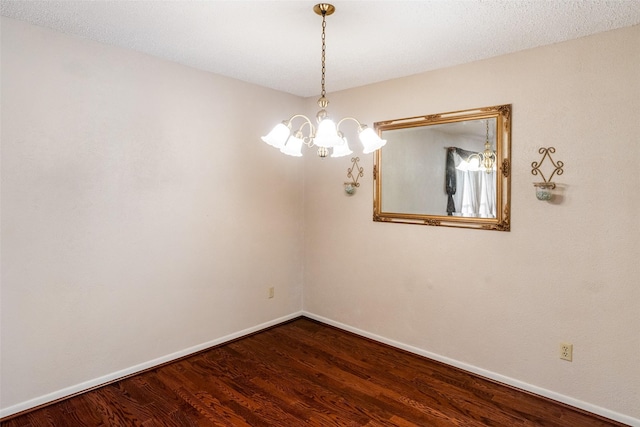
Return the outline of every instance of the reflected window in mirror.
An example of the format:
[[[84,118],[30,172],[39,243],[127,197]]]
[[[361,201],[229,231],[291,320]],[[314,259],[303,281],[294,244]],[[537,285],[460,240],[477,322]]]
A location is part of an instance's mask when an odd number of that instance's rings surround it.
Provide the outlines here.
[[[388,141],[387,146],[375,155],[374,221],[399,222],[477,228],[506,231],[510,229],[509,205],[510,189],[510,135],[511,105],[491,107],[379,122],[375,126],[380,135]]]

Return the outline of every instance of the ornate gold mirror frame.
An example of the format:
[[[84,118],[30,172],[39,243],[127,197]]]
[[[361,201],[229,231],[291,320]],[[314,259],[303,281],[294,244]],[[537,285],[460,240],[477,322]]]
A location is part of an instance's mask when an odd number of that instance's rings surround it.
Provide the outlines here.
[[[406,223],[506,231],[510,231],[511,104],[386,121],[375,123],[375,128],[380,136],[388,141],[386,147],[375,152],[374,169],[374,221]]]

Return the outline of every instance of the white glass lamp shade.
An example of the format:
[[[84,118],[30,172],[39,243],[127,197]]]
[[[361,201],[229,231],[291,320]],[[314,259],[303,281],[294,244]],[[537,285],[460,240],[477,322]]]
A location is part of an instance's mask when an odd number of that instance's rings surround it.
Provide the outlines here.
[[[463,159],[461,159],[459,163],[455,168],[458,170],[463,171],[469,171],[469,162]]]
[[[285,144],[291,133],[289,128],[284,124],[280,123],[271,130],[268,135],[261,137],[264,142],[274,147],[278,148],[282,148]]]
[[[346,156],[352,154],[353,152],[349,147],[346,138],[342,138],[343,142],[343,143],[334,147],[333,150],[331,157],[335,158],[340,157]]]
[[[314,144],[319,147],[334,147],[342,144],[342,139],[339,137],[335,123],[331,119],[325,118],[319,123],[318,128],[316,134],[314,138]]]
[[[371,153],[385,145],[387,141],[382,139],[370,128],[366,128],[359,132],[359,138],[364,147],[363,152],[365,154]]]
[[[467,159],[467,169],[465,170],[477,172],[481,170],[480,160],[479,156],[475,155]]]
[[[303,139],[298,138],[292,135],[288,139],[286,143],[280,150],[284,154],[296,157],[301,157],[302,153],[301,151],[303,143]]]

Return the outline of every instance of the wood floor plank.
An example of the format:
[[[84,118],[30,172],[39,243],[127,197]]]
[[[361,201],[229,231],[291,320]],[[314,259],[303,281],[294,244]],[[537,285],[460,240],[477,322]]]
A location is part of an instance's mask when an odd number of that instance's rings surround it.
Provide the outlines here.
[[[275,348],[270,348],[264,345],[259,345],[253,350],[261,357],[266,357],[270,350],[280,352],[281,362],[289,372],[297,389],[302,385],[314,388],[314,396],[325,394],[329,396],[341,396],[342,398],[338,400],[327,398],[323,399],[331,403],[331,407],[321,409],[331,412],[342,410],[350,412],[355,416],[360,413],[369,418],[382,423],[392,415],[373,402],[376,398],[376,392],[362,385],[357,388],[345,386],[349,381],[350,374],[339,370],[334,371],[332,366],[324,362],[322,358],[302,347],[294,347],[292,342],[281,336],[274,336],[274,341],[280,344]],[[309,375],[309,366],[313,366],[315,374]],[[322,400],[316,398],[316,410],[320,404]],[[361,382],[359,377],[356,383]]]
[[[295,426],[386,427],[446,427],[453,426],[476,427],[618,427],[622,424],[485,379],[449,366],[304,318],[301,318],[261,332],[21,415],[2,420],[2,427],[140,426],[144,427],[167,426],[187,427],[214,426],[228,427]]]
[[[332,346],[332,351],[312,353],[311,349],[304,349],[303,354],[306,361],[313,360],[314,367],[322,371],[326,375],[337,381],[351,384],[348,390],[340,390],[344,392],[349,392],[354,399],[358,395],[363,405],[374,408],[385,407],[395,407],[394,403],[403,405],[405,412],[412,408],[417,410],[426,416],[414,416],[415,422],[420,423],[428,422],[432,425],[436,425],[441,420],[446,425],[452,425],[449,417],[441,411],[448,405],[453,405],[455,399],[451,396],[445,396],[435,388],[428,387],[428,391],[434,391],[422,397],[430,397],[432,401],[430,405],[419,404],[407,405],[401,390],[402,386],[394,393],[394,386],[398,386],[398,378],[389,376],[387,370],[373,371],[377,374],[373,376],[367,374],[371,372],[371,366],[362,366],[358,367],[353,359],[346,361],[340,356],[336,356]],[[309,344],[310,340],[298,340],[296,344],[298,348],[302,348]],[[381,405],[379,399],[384,396],[388,397],[386,405]],[[280,335],[276,342],[283,343],[288,341]],[[466,425],[470,425],[472,418],[468,414],[465,421]],[[462,406],[469,407],[469,402],[463,402]],[[404,384],[404,388],[408,385],[413,388],[413,384]]]

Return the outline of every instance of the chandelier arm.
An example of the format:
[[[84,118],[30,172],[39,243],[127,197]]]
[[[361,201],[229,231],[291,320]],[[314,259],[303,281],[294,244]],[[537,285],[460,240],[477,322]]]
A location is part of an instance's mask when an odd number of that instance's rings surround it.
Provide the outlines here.
[[[295,132],[296,136],[301,137],[305,145],[310,148],[314,146],[313,141],[315,134],[316,130],[313,124],[309,118],[305,115],[301,114],[296,114],[290,117],[286,122],[287,126],[291,129],[291,125],[293,120],[297,118],[301,118],[305,121],[299,126]],[[305,126],[309,126],[309,135],[307,136],[302,135],[298,136],[298,133],[302,134],[302,132]]]
[[[298,128],[296,132],[301,132],[304,128],[305,126],[309,126],[311,133],[313,133],[313,127],[310,121],[309,120],[305,120],[299,128]]]
[[[290,124],[294,119],[298,118],[302,118],[307,122],[308,122],[311,127],[313,128],[313,126],[310,120],[306,115],[300,114],[295,114],[292,116],[287,120],[286,121],[287,124]]]
[[[305,145],[310,148],[310,147],[314,146],[313,141],[313,140],[315,136],[315,129],[311,122],[307,118],[297,130],[296,133],[303,137],[302,138],[302,139]],[[309,134],[308,136],[304,136],[302,132],[305,126],[309,126]]]
[[[347,120],[351,120],[357,123],[359,130],[362,130],[367,127],[367,126],[363,124],[356,119],[352,117],[344,117],[346,118],[342,118],[337,124],[336,126],[339,130],[340,125],[345,121]]]

